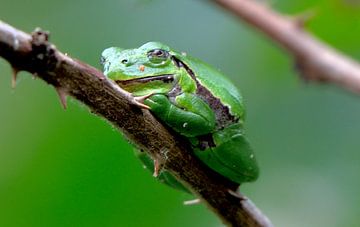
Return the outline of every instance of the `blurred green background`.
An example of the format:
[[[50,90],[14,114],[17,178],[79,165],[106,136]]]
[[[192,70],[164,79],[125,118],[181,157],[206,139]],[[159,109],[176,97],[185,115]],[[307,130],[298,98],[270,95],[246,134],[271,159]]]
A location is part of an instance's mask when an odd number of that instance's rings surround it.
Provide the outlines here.
[[[99,55],[104,48],[111,46],[136,47],[147,41],[161,41],[206,61],[220,69],[230,77],[242,91],[247,105],[247,132],[255,150],[262,170],[260,179],[254,183],[244,185],[242,189],[277,226],[358,226],[360,210],[360,139],[360,98],[333,86],[308,84],[301,82],[294,71],[292,59],[267,39],[208,1],[162,1],[158,0],[112,1],[89,1],[1,0],[0,19],[28,32],[39,26],[52,32],[51,40],[63,51],[99,68]],[[192,197],[157,183],[134,156],[131,145],[107,122],[92,114],[81,104],[70,98],[68,110],[64,111],[61,107],[54,89],[40,80],[33,80],[29,74],[22,72],[16,90],[10,88],[11,69],[6,61],[0,60],[0,226],[221,226],[221,222],[202,205],[183,206],[182,202]],[[288,14],[296,14],[309,9],[314,11],[316,16],[309,22],[308,29],[317,36],[356,59],[360,59],[360,15],[359,2],[340,0],[311,0],[287,1],[271,1],[274,8]]]

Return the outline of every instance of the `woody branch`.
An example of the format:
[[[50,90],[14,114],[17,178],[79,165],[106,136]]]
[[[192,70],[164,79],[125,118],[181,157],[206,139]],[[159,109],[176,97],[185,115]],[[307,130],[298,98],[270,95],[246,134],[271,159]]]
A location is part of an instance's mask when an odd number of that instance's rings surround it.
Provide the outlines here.
[[[30,35],[14,28],[0,21],[0,56],[9,62],[14,70],[14,81],[16,77],[16,73],[21,70],[30,72],[54,87],[61,97],[61,101],[64,105],[68,94],[88,106],[93,112],[106,119],[124,133],[126,137],[156,160],[162,164],[163,168],[167,170],[182,182],[212,210],[226,224],[232,226],[272,226],[270,222],[250,200],[246,198],[240,199],[229,192],[235,191],[238,186],[210,169],[193,156],[188,144],[176,135],[170,132],[153,117],[148,110],[142,110],[135,106],[133,95],[121,89],[95,68],[70,57],[60,52],[48,40],[48,33],[37,30]]]
[[[254,0],[212,0],[253,27],[266,35],[271,39],[278,44],[294,58],[296,67],[299,71],[303,79],[311,81],[331,83],[339,86],[358,94],[360,93],[360,64],[352,59],[320,41],[315,37],[304,30],[304,24],[307,18],[303,16],[293,17],[285,16],[272,10],[266,5]]]

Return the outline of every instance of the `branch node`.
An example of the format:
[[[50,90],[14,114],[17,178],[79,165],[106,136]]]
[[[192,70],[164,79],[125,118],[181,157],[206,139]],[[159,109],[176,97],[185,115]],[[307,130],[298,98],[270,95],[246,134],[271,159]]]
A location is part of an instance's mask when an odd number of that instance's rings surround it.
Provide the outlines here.
[[[45,31],[38,27],[34,29],[34,30],[31,34],[31,35],[33,39],[33,43],[37,43],[41,44],[45,42],[48,42],[49,41],[50,33],[49,31]]]
[[[36,28],[31,34],[32,39],[31,43],[32,47],[32,62],[38,70],[40,70],[43,72],[52,71],[58,66],[59,62],[55,55],[56,49],[55,45],[51,44],[47,41],[49,41],[50,34],[48,31],[44,31],[39,28]]]

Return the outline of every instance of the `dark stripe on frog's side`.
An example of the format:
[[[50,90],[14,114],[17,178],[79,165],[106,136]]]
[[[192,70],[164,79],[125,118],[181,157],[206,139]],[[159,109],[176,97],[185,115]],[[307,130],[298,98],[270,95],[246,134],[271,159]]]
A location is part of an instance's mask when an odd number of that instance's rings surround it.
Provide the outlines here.
[[[126,80],[115,80],[115,81],[119,86],[123,85],[124,86],[139,83],[146,83],[154,81],[161,81],[165,83],[172,83],[174,80],[174,75],[172,74],[165,74],[163,75],[149,76],[147,77],[130,79]]]
[[[235,118],[234,116],[230,114],[230,112],[229,108],[221,103],[220,99],[216,97],[206,88],[200,84],[193,72],[186,64],[174,56],[172,56],[172,59],[175,65],[180,68],[181,67],[185,68],[187,72],[196,82],[197,87],[196,94],[200,97],[206,102],[208,103],[211,108],[215,113],[216,119],[216,130],[219,130],[224,128],[231,124],[238,122],[239,119]],[[208,143],[211,144],[211,142]]]

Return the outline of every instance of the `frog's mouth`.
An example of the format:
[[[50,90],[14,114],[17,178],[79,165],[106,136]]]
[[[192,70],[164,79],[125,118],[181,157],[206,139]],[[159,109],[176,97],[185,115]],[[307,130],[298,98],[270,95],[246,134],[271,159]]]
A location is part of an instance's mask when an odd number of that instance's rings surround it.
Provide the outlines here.
[[[145,77],[139,78],[130,79],[126,80],[115,80],[116,83],[120,86],[129,86],[137,84],[143,84],[151,82],[158,81],[165,83],[172,83],[174,80],[174,74],[165,74],[161,75],[157,75]]]

